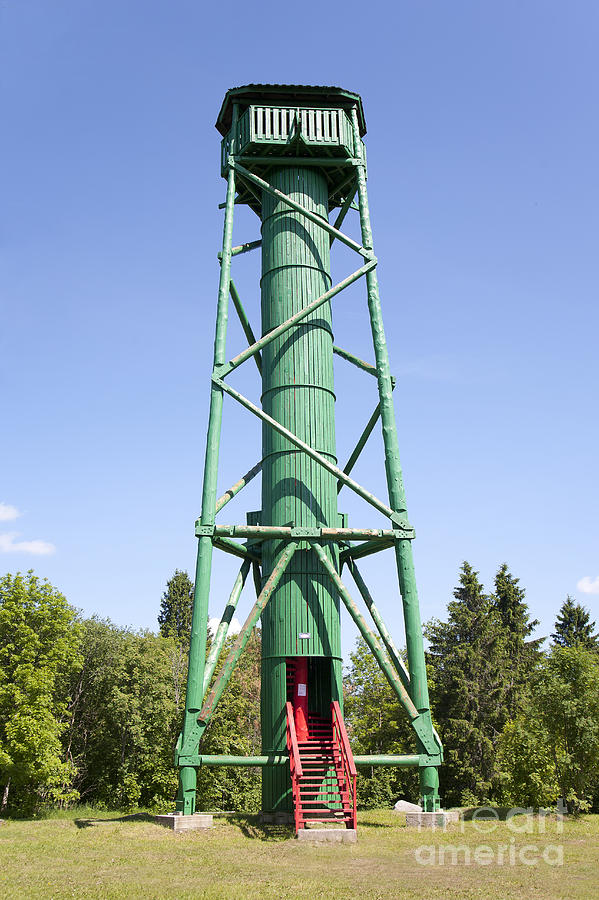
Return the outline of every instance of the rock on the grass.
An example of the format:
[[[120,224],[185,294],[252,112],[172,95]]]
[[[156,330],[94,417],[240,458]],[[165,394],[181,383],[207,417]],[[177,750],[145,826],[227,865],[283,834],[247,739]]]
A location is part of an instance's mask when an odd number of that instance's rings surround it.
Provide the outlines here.
[[[393,809],[398,812],[421,812],[423,808],[419,805],[403,800],[398,800]]]

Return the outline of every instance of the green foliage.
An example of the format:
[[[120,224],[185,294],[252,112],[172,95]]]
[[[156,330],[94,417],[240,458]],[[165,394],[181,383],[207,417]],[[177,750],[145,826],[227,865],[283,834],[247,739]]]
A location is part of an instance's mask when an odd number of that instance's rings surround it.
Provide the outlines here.
[[[68,750],[78,770],[76,782],[81,797],[88,802],[99,803],[109,808],[128,808],[138,805],[151,807],[171,802],[176,789],[176,778],[173,766],[173,749],[179,725],[185,674],[181,651],[174,641],[148,632],[133,633],[106,621],[92,619],[84,622],[83,663],[72,682],[71,719],[68,732]]]
[[[533,804],[555,802],[558,797],[563,797],[572,811],[576,812],[588,809],[599,784],[599,657],[593,652],[576,645],[572,647],[554,647],[542,664],[532,687],[529,701],[524,712],[506,728],[500,742],[500,760],[506,771],[503,788],[505,800],[518,803],[523,796]]]
[[[581,605],[575,602],[569,594],[561,607],[555,625],[556,631],[551,636],[556,645],[562,647],[572,647],[579,646],[591,650],[599,650],[599,637],[594,632],[596,622],[590,622],[590,613]]]
[[[499,625],[501,632],[501,644],[498,648],[502,657],[501,664],[504,679],[503,722],[515,717],[522,707],[530,677],[541,658],[540,647],[544,639],[530,640],[530,636],[539,621],[530,619],[523,588],[519,586],[519,579],[514,577],[508,570],[508,566],[504,563],[500,567],[495,577],[495,589],[491,601],[499,617]]]
[[[431,671],[433,711],[445,751],[446,765],[443,770],[443,794],[449,806],[475,802],[490,797],[495,771],[495,741],[503,723],[505,688],[502,666],[502,633],[500,616],[490,596],[486,594],[476,571],[465,561],[461,569],[459,586],[454,590],[455,600],[448,604],[448,622],[433,621],[426,626],[426,635],[430,644],[428,657]]]
[[[202,739],[201,752],[210,755],[259,755],[261,751],[260,710],[260,671],[261,649],[260,632],[255,628],[219,702],[210,725]],[[198,771],[198,807],[204,810],[242,810],[246,812],[257,812],[261,807],[261,777],[259,769],[236,767],[205,767]],[[225,644],[213,681],[218,675],[234,637],[230,637]]]
[[[44,801],[65,802],[77,796],[72,787],[74,767],[63,751],[61,737],[66,725],[67,699],[65,689],[67,679],[79,664],[80,629],[75,621],[76,614],[63,595],[46,580],[40,581],[31,571],[26,574],[6,575],[0,580],[0,798],[2,808],[9,802],[13,808],[26,812],[34,810]]]
[[[416,753],[413,735],[408,718],[373,656],[363,639],[359,637],[355,650],[350,656],[351,663],[347,671],[344,683],[344,716],[353,751],[355,755],[394,754]],[[398,798],[407,799],[417,802],[418,796],[418,779],[415,769],[372,767],[368,769],[360,768],[357,783],[357,799],[359,807],[363,809],[392,806]]]
[[[189,646],[193,605],[193,599],[194,587],[187,573],[177,569],[168,582],[161,600],[158,622],[161,636],[173,638],[185,646]]]

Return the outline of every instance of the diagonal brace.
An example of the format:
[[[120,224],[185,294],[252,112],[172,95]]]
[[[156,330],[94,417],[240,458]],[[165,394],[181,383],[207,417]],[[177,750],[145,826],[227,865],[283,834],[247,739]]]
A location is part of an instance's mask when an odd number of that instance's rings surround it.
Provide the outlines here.
[[[214,546],[223,551],[236,556],[243,560],[247,559],[259,563],[261,560],[259,553],[255,552],[255,549],[250,549],[245,545],[240,544],[236,541],[223,536],[216,536],[211,539]]]
[[[205,696],[212,679],[234,613],[251,566],[251,561],[247,558],[242,564],[214,637],[206,662],[203,682],[202,701]]]
[[[249,345],[253,345],[256,341],[255,336],[235,285],[232,278],[229,283],[229,292],[245,335]],[[262,374],[262,362],[260,352],[255,352],[254,359],[257,367],[260,374]]]
[[[357,180],[355,185],[349,192],[342,205],[333,227],[339,231],[347,213],[352,204],[354,197],[357,191]],[[335,239],[335,235],[330,235],[330,245],[331,247]]]
[[[340,556],[340,565],[346,564],[351,559],[358,559],[378,552],[390,548],[394,543],[394,539],[387,540],[369,540],[358,544],[352,545],[341,551]]]
[[[351,573],[362,597],[369,611],[386,648],[390,659],[402,682],[407,691],[410,692],[410,680],[408,671],[378,610],[354,560],[350,557],[347,561],[347,566]]]
[[[395,512],[388,506],[347,475],[340,469],[282,425],[217,376],[213,375],[212,380],[243,406],[304,452],[344,484],[350,488],[380,512],[387,516],[397,525],[401,528],[409,527],[404,516],[400,513]]]
[[[217,704],[228,683],[236,665],[248,641],[252,631],[281,579],[297,547],[297,542],[290,542],[282,551],[268,579],[254,605],[225,661],[221,672],[204,703],[200,711],[196,722],[186,735],[184,743],[179,752],[179,756],[189,756],[196,752],[198,743],[211,719]]]
[[[380,416],[380,404],[378,404],[363,431],[348,461],[343,470],[347,476],[351,472],[361,453]],[[339,480],[337,488],[338,494],[344,485]]]
[[[316,542],[309,542],[312,548],[320,559],[323,567],[333,582],[341,598],[398,699],[410,717],[412,726],[429,754],[437,754],[438,752],[429,721],[419,713],[406,689],[393,669],[378,640],[364,619],[340,577],[335,567],[327,555],[326,550]]]
[[[260,352],[266,345],[297,324],[328,301],[373,269],[376,265],[376,259],[370,261],[301,309],[284,322],[253,343],[226,364],[218,368],[219,375],[223,377],[231,372],[252,355]]]
[[[229,165],[246,180],[251,181],[262,189],[287,205],[321,227],[331,235],[354,250],[366,259],[371,259],[373,255],[372,250],[365,248],[329,223],[328,220],[306,208],[281,191],[230,158]]]
[[[262,467],[262,460],[261,460],[246,473],[230,488],[217,500],[215,510],[215,515],[238,493],[259,473]]]
[[[378,374],[375,366],[357,357],[353,354],[336,345],[333,345],[333,353],[337,355],[356,366],[358,368],[376,377]]]

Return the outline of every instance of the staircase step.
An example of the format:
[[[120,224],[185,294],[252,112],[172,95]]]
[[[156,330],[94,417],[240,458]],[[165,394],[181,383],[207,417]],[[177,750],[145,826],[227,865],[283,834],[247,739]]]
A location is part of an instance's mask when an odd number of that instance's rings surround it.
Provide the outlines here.
[[[312,812],[325,811],[325,812],[332,811],[328,805],[330,803],[335,803],[338,801],[332,800],[323,801],[319,800],[302,800],[302,808],[309,807],[318,807],[321,809],[311,810]],[[344,812],[343,808],[340,806],[335,808],[335,811]]]
[[[349,815],[344,817],[335,817],[317,818],[309,817],[300,819],[300,823],[316,822],[348,822],[352,819]]]
[[[322,802],[331,802],[336,801],[342,802],[343,798],[341,793],[333,791],[329,792],[315,790],[303,791],[300,790],[300,797],[303,799],[314,798],[318,798],[322,799]]]

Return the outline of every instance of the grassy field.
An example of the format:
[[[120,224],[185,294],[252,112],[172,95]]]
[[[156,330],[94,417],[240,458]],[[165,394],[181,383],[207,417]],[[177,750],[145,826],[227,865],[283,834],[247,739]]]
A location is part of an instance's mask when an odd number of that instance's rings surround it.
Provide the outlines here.
[[[541,834],[538,820],[529,820],[530,833],[524,833],[525,816],[506,822],[475,823],[468,821],[434,833],[407,829],[402,816],[386,811],[365,812],[359,816],[357,845],[315,845],[296,842],[289,828],[261,827],[256,817],[235,816],[216,818],[212,831],[177,835],[153,823],[149,815],[127,816],[83,810],[35,821],[5,820],[0,826],[0,898],[169,898],[202,900],[260,898],[369,898],[420,898],[424,900],[478,898],[521,900],[599,898],[599,815],[564,822],[562,833],[554,817],[545,821],[545,832]]]

